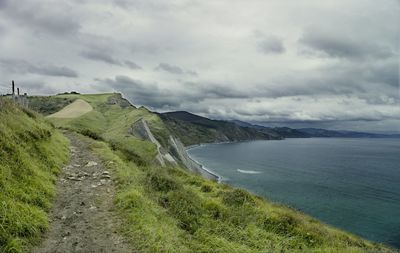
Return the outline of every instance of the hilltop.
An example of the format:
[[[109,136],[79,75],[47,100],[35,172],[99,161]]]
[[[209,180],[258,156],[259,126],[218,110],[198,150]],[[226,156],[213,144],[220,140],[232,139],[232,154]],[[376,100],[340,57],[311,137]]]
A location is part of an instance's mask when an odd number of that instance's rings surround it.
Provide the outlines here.
[[[142,107],[138,108],[132,105],[118,93],[84,95],[80,94],[61,94],[56,96],[31,98],[39,102],[35,108],[49,116],[46,120],[41,116],[26,109],[1,109],[2,118],[7,116],[7,122],[0,121],[0,129],[8,133],[1,136],[2,150],[1,165],[2,171],[12,165],[16,159],[24,158],[27,165],[35,163],[29,156],[36,157],[36,150],[46,150],[39,156],[45,161],[57,158],[57,162],[31,168],[31,174],[40,174],[42,170],[51,167],[57,172],[66,159],[66,139],[60,135],[60,131],[64,132],[78,149],[72,149],[72,155],[93,157],[95,173],[104,173],[105,168],[109,173],[111,182],[115,187],[115,192],[111,191],[109,196],[115,204],[112,215],[122,221],[116,223],[118,232],[135,252],[396,252],[392,249],[365,240],[322,223],[291,208],[274,203],[243,190],[210,180],[190,171],[195,169],[189,166],[184,146],[180,140],[183,130],[179,129],[179,125],[171,126],[175,120],[165,119],[166,115],[156,114]],[[29,245],[37,244],[40,236],[48,225],[43,225],[38,229],[34,229],[34,239],[22,228],[21,232],[15,232],[13,224],[4,232],[0,232],[2,243],[6,241],[8,249],[2,246],[1,251],[12,252],[24,252]],[[246,128],[242,128],[189,115],[207,126],[210,136],[212,132],[223,133],[226,137],[249,136],[254,132]],[[8,186],[0,191],[1,196],[12,206],[12,199],[21,199],[27,203],[37,205],[37,202],[29,200],[36,191],[28,191],[20,195],[18,191],[11,191],[20,187],[18,180],[10,180],[2,175],[0,187]],[[4,160],[9,149],[3,149],[9,135],[22,136],[27,144],[27,149],[19,151],[13,159]],[[42,141],[36,143],[34,135],[21,133],[29,133],[35,124],[39,124],[46,130]],[[51,189],[51,194],[45,195],[47,203],[54,197],[54,187],[56,172],[48,179],[40,177],[36,180],[45,180]],[[39,224],[47,224],[50,205],[46,204],[42,209]],[[2,214],[3,218],[0,225],[9,224],[20,217]],[[200,124],[191,124],[200,141],[202,138]],[[16,242],[12,240],[27,241],[17,250],[9,250]],[[76,165],[73,172],[83,176],[87,169]],[[85,180],[77,181],[82,187],[90,187],[90,181]],[[86,110],[84,114],[77,108],[77,100]],[[72,191],[74,187],[64,187],[62,191]],[[66,166],[63,171],[64,174],[73,168]],[[52,138],[60,141],[55,145],[51,142]],[[40,149],[30,148],[36,145],[43,145]],[[20,123],[29,118],[29,125]],[[8,172],[8,174],[17,179],[18,175]],[[8,210],[7,214],[15,212],[16,208]],[[83,205],[79,207],[88,209],[91,207]],[[72,118],[70,107],[75,113]],[[209,136],[204,140],[213,140]],[[224,129],[233,130],[226,133]],[[52,105],[47,107],[41,103]]]

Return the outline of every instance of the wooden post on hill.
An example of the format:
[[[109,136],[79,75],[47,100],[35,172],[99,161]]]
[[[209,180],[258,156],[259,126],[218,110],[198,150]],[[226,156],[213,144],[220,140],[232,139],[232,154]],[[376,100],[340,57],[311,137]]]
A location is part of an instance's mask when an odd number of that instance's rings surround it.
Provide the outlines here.
[[[16,98],[15,100],[15,84],[13,79],[12,82],[12,99],[15,103]]]
[[[17,89],[17,93],[16,102],[20,104],[21,104],[20,91],[19,86]]]

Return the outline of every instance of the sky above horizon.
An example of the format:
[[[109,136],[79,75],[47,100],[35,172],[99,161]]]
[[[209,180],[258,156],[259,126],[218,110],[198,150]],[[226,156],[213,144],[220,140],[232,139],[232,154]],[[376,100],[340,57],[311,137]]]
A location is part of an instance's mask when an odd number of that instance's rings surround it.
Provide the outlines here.
[[[271,126],[312,127],[378,132],[400,132],[400,91],[399,82],[400,0],[375,1],[371,0],[304,0],[300,1],[280,0],[260,1],[218,0],[214,1],[192,0],[157,1],[153,0],[0,0],[0,94],[9,92],[9,83],[13,78],[22,90],[30,94],[45,95],[74,90],[82,93],[121,92],[135,105],[143,105],[158,112],[183,110],[216,119],[234,119]]]

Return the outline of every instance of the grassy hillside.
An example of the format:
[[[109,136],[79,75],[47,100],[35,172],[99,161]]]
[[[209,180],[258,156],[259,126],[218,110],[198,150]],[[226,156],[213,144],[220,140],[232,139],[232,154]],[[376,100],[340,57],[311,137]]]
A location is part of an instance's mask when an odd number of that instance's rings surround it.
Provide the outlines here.
[[[68,144],[66,139],[55,130],[53,126],[36,113],[16,106],[9,101],[4,101],[0,105],[0,252],[26,252],[31,245],[37,242],[48,225],[47,214],[51,206],[51,201],[54,194],[54,185],[57,174],[61,167],[68,159]]]
[[[256,139],[281,139],[282,137],[277,133],[271,130],[269,131],[259,131],[258,129],[249,127],[241,126],[233,122],[213,120],[186,112],[181,111],[179,112],[172,112],[160,114],[161,118],[170,132],[174,133],[185,145],[191,145],[200,143],[204,143],[228,141],[255,140]]]
[[[255,196],[242,189],[236,189],[227,185],[219,184],[188,172],[180,167],[161,167],[151,162],[156,154],[155,145],[127,134],[132,123],[141,118],[146,119],[154,133],[163,144],[167,143],[168,135],[172,133],[157,114],[152,113],[145,109],[128,106],[122,106],[117,102],[120,98],[118,94],[102,94],[98,95],[67,95],[68,98],[82,98],[93,106],[94,110],[76,119],[52,119],[57,126],[84,134],[90,137],[80,136],[90,143],[91,149],[101,157],[109,170],[113,172],[115,182],[117,182],[118,192],[116,197],[117,211],[125,221],[121,230],[132,243],[135,250],[139,252],[395,252],[390,249],[361,239],[323,224],[316,220],[290,208],[272,203],[260,197]],[[114,102],[110,104],[111,97]]]
[[[75,94],[69,95],[58,95],[57,98],[82,99],[89,103],[93,107],[93,111],[89,112],[82,116],[77,118],[49,118],[57,127],[74,131],[93,138],[107,141],[113,149],[118,151],[122,155],[138,164],[144,165],[152,163],[156,154],[156,146],[148,141],[144,141],[132,135],[128,135],[128,131],[134,122],[142,118],[146,120],[153,129],[159,129],[162,124],[161,120],[154,114],[143,108],[138,109],[132,106],[118,94],[109,93],[111,94],[83,95]]]

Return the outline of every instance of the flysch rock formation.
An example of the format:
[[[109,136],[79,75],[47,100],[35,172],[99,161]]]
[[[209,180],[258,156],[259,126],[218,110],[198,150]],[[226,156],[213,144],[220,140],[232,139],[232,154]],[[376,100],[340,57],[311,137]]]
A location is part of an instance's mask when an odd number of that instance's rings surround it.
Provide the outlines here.
[[[156,157],[156,161],[162,166],[164,166],[168,163],[170,164],[177,165],[177,163],[175,159],[167,152],[165,150],[154,136],[148,126],[147,122],[143,119],[141,118],[132,124],[131,128],[128,131],[128,133],[137,137],[143,140],[148,140],[155,144],[157,148],[158,153]]]
[[[193,160],[188,154],[184,145],[176,138],[170,135],[169,142],[171,146],[174,150],[179,159],[183,164],[186,168],[196,173],[200,174],[204,177],[210,179],[220,181],[220,177],[202,166],[202,165]]]

